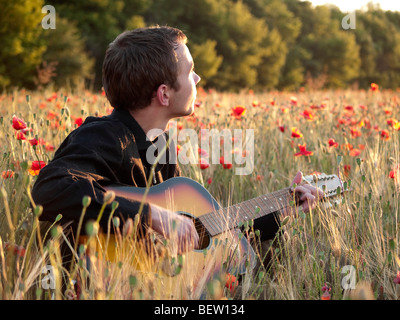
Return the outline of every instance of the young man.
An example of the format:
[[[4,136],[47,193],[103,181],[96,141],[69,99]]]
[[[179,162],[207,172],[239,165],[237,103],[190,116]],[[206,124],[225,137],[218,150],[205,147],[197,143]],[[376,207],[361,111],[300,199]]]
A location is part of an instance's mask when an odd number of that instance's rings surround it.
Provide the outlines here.
[[[110,116],[100,118],[88,117],[84,124],[70,134],[56,151],[54,159],[42,169],[32,191],[32,196],[36,203],[43,206],[42,220],[53,221],[59,212],[63,215],[62,222],[72,222],[72,230],[76,231],[82,208],[82,197],[91,196],[91,202],[85,214],[84,223],[90,219],[96,220],[104,201],[105,187],[110,184],[123,184],[138,187],[145,187],[150,176],[152,164],[146,161],[146,151],[158,137],[146,135],[156,129],[166,130],[169,120],[178,117],[183,117],[193,113],[196,94],[196,86],[201,79],[194,71],[194,62],[186,44],[187,39],[183,32],[174,28],[158,26],[127,31],[118,36],[108,47],[103,64],[103,84],[107,97],[114,109]],[[148,226],[168,239],[172,231],[167,227],[169,221],[174,220],[177,226],[179,251],[191,250],[197,246],[199,239],[192,220],[150,203],[145,203],[140,218],[140,234],[144,235]],[[117,196],[115,200],[120,203],[114,215],[120,217],[123,222],[139,213],[140,202],[130,200]],[[181,174],[178,165],[168,162],[164,165],[157,164],[152,184],[156,184]],[[318,190],[308,185],[296,187],[304,211],[315,205]],[[106,231],[111,208],[108,204],[100,222],[100,227]],[[302,177],[300,171],[293,180],[297,184],[301,183]],[[273,226],[272,230],[277,230],[278,226]]]

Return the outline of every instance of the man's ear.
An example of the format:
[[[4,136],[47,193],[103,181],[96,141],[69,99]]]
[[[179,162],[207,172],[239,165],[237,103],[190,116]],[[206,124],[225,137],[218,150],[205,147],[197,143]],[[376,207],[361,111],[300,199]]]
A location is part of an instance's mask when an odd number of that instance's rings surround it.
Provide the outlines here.
[[[169,86],[165,84],[161,84],[158,88],[156,94],[156,98],[161,105],[164,106],[168,106],[170,101],[170,88]]]

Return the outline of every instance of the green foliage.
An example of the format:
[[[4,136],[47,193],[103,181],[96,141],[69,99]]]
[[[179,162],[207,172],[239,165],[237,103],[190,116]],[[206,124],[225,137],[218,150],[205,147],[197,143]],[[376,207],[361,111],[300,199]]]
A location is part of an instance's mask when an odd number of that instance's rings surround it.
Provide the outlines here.
[[[92,69],[95,61],[89,57],[84,48],[84,42],[80,35],[75,23],[70,22],[64,18],[56,18],[57,24],[56,29],[43,30],[43,39],[46,41],[47,49],[43,55],[43,60],[48,65],[55,62],[55,74],[52,80],[57,88],[68,86],[76,86],[81,83],[82,80],[91,78],[92,74]]]
[[[43,17],[41,10],[43,4],[43,0],[18,0],[12,1],[0,0],[0,15],[1,19],[0,32],[0,40],[2,49],[0,51],[0,86],[2,89],[8,86],[20,86],[31,87],[33,83],[36,67],[41,61],[41,56],[45,48],[40,38],[41,29],[41,21]]]
[[[400,86],[400,12],[382,11],[379,6],[369,5],[368,10],[356,11],[356,29],[343,30],[340,23],[347,13],[332,5],[314,7],[310,2],[297,0],[116,0],[54,0],[51,4],[55,7],[58,17],[56,30],[43,30],[40,25],[42,17],[41,8],[44,4],[42,0],[19,0],[11,2],[0,0],[2,5],[2,22],[0,33],[3,48],[0,54],[0,86],[6,88],[14,86],[27,87],[42,85],[36,70],[51,69],[46,63],[57,60],[55,83],[59,86],[80,74],[84,78],[94,78],[92,84],[95,91],[101,88],[101,66],[107,46],[123,30],[157,24],[181,28],[188,35],[188,45],[195,60],[196,70],[202,79],[201,85],[221,90],[237,91],[245,87],[261,91],[272,89],[284,89],[295,90],[302,86],[313,87],[319,81],[319,87],[342,88],[356,84],[367,89],[372,81],[383,87],[395,89]]]
[[[217,43],[215,40],[207,40],[201,44],[197,44],[189,45],[191,52],[193,58],[196,63],[196,71],[203,78],[202,83],[203,86],[207,84],[207,79],[209,79],[216,75],[221,64],[223,60],[223,56],[218,56],[215,48]]]

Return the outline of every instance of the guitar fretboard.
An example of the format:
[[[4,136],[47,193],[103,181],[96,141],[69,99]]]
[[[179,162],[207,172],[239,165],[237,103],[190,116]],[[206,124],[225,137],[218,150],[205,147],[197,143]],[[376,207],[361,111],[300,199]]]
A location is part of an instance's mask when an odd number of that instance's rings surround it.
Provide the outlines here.
[[[289,187],[275,192],[244,201],[240,203],[208,213],[199,217],[199,219],[210,234],[211,236],[215,236],[219,234],[239,226],[247,221],[254,220],[280,210],[288,206],[290,201],[293,197]]]

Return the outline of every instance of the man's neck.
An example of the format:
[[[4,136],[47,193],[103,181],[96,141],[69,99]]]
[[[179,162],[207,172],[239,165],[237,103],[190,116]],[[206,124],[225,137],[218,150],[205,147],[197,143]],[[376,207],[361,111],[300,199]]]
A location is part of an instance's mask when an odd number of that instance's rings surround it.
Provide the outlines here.
[[[132,116],[138,123],[151,141],[159,134],[159,130],[164,131],[166,130],[169,119],[163,116],[159,109],[150,106],[143,109],[133,111],[129,111]],[[154,129],[160,129],[158,130],[152,130]],[[154,134],[158,132],[158,134]]]

